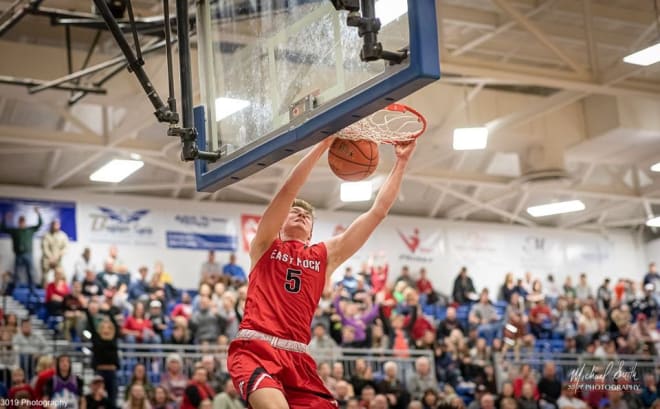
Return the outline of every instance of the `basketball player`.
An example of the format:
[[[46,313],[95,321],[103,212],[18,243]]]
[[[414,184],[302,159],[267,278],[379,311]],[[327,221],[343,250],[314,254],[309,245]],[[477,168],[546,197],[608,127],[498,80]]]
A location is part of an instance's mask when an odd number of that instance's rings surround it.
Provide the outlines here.
[[[333,138],[328,138],[314,147],[295,167],[282,187],[265,210],[250,248],[251,269],[244,315],[239,332],[229,348],[228,369],[237,390],[253,409],[283,409],[292,408],[337,409],[336,402],[317,374],[315,361],[305,352],[311,336],[311,321],[327,280],[334,270],[355,253],[367,240],[378,225],[386,216],[398,195],[405,168],[415,148],[415,142],[395,146],[396,164],[380,190],[370,210],[360,216],[342,233],[324,242],[312,245],[313,210],[310,204],[295,198],[318,160],[333,142]]]

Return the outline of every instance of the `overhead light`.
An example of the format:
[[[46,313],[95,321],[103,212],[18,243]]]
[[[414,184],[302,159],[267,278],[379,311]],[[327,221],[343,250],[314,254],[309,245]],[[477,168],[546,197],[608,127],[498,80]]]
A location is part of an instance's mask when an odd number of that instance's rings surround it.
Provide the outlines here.
[[[135,160],[113,159],[90,175],[90,181],[116,183],[120,182],[144,166],[144,162]]]
[[[643,66],[648,66],[656,63],[660,61],[660,42],[653,45],[624,57],[623,61],[627,63],[632,64]]]
[[[455,128],[453,134],[453,150],[478,150],[483,149],[487,146],[488,134],[488,128],[484,127],[473,127],[469,128]]]
[[[586,206],[582,201],[578,200],[573,200],[571,201],[558,202],[541,205],[534,206],[527,208],[527,213],[534,217],[543,217],[552,215],[568,213],[581,211],[585,210]]]
[[[132,153],[129,155],[131,159],[136,160],[140,160],[142,159],[141,155],[140,155],[136,153]]]
[[[650,170],[654,172],[660,172],[660,162],[657,163],[651,166]]]
[[[371,181],[361,181],[359,182],[345,182],[341,184],[340,189],[340,198],[342,202],[350,202],[367,201],[371,199],[373,188]]]
[[[390,23],[407,13],[408,7],[407,0],[378,0],[375,4],[375,9],[376,17],[381,21],[381,28]]]
[[[216,117],[216,121],[219,121],[249,106],[251,102],[244,100],[237,99],[231,98],[221,97],[216,99],[215,104]]]
[[[647,220],[646,225],[649,227],[660,227],[660,216],[657,216],[653,218]]]

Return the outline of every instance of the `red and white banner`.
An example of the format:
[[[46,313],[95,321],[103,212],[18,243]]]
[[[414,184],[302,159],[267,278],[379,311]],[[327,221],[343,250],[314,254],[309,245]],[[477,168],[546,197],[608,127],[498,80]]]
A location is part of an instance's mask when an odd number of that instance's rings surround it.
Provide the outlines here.
[[[256,234],[258,225],[261,219],[260,215],[245,214],[241,214],[241,227],[242,247],[245,252],[249,252],[250,245]]]

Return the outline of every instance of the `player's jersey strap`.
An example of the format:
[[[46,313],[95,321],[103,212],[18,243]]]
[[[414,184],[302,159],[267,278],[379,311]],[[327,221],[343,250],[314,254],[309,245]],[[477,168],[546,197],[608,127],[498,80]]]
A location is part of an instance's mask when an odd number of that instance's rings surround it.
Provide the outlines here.
[[[281,338],[309,344],[311,322],[326,282],[327,250],[324,242],[309,246],[297,241],[283,241],[276,239],[258,261],[250,274],[248,288],[248,297],[241,329],[251,329]]]

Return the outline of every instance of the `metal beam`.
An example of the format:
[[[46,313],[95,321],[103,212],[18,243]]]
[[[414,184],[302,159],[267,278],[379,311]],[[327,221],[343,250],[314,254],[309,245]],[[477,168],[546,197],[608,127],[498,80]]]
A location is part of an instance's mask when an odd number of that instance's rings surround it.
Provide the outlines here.
[[[592,77],[595,81],[598,81],[600,77],[600,72],[597,45],[593,33],[593,23],[592,0],[583,0],[583,15],[585,34],[586,41]]]
[[[444,191],[448,194],[461,200],[465,201],[485,210],[487,210],[493,213],[506,218],[511,218],[516,221],[527,226],[535,226],[537,225],[533,222],[518,216],[516,216],[509,212],[501,209],[489,204],[481,202],[465,194],[452,189],[446,186],[438,184],[431,184],[430,187],[440,191]]]
[[[471,203],[466,203],[455,208],[451,210],[447,213],[447,218],[454,220],[466,217],[467,215],[479,209],[474,209],[475,207],[480,208],[482,207]],[[479,200],[475,195],[474,200],[485,205],[494,206],[498,203],[502,201],[510,199],[512,197],[517,195],[517,191],[513,191],[502,195],[498,195],[486,201]]]
[[[517,217],[521,212],[529,197],[529,192],[528,190],[524,190],[517,203],[512,213],[513,216]],[[513,217],[509,219],[509,224],[513,223],[514,219]]]
[[[498,35],[503,33],[514,27],[518,23],[515,19],[497,27],[495,30],[480,36],[472,40],[458,48],[453,50],[450,55],[454,57],[459,56],[466,52]],[[547,0],[537,7],[523,14],[525,18],[532,18],[537,14],[545,10],[556,2],[556,0]]]
[[[582,67],[570,58],[559,48],[547,38],[545,34],[519,12],[509,4],[508,0],[493,0],[498,6],[504,10],[517,22],[534,36],[538,40],[549,49],[561,60],[567,65],[572,68],[575,73],[582,75],[586,75],[586,73]]]
[[[44,172],[42,179],[43,180],[42,184],[45,188],[47,186],[48,182],[57,169],[62,155],[62,149],[55,149],[51,154]]]

